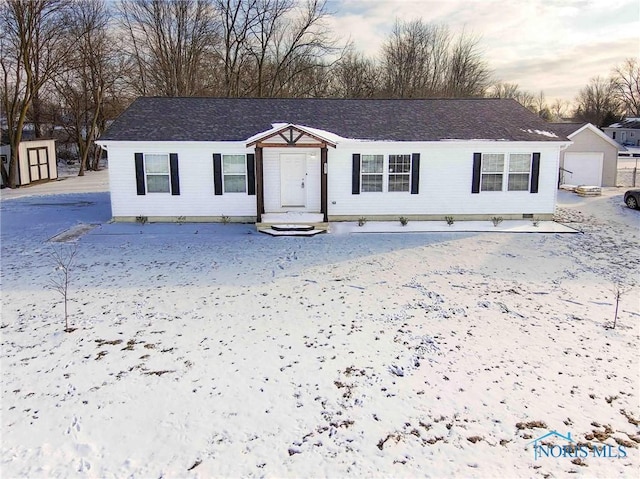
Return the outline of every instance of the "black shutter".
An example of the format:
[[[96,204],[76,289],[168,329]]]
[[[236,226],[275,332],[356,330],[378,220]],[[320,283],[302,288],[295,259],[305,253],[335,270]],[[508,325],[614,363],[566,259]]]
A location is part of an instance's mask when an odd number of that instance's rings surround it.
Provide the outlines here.
[[[531,170],[531,174],[530,193],[538,193],[539,180],[540,158],[540,153],[533,153],[532,160]]]
[[[479,193],[480,191],[481,167],[482,153],[473,153],[473,170],[472,189],[472,193]]]
[[[411,194],[419,194],[419,186],[420,164],[420,153],[412,153],[411,174]]]
[[[178,154],[174,153],[170,153],[170,171],[171,193],[173,195],[180,195],[179,173],[178,168]]]
[[[137,195],[146,195],[145,187],[144,166],[143,153],[135,153],[135,169],[136,175]]]
[[[360,194],[360,154],[352,154],[352,194]]]
[[[248,195],[256,195],[255,174],[255,154],[247,154],[247,191]]]
[[[215,195],[223,195],[222,182],[222,158],[221,154],[217,154],[213,154],[214,178],[214,189]]]

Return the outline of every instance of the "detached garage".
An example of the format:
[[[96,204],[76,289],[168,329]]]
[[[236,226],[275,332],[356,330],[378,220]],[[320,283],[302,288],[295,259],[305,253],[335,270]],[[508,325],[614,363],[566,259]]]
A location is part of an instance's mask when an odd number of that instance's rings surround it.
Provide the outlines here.
[[[596,127],[589,123],[551,123],[553,131],[564,135],[574,143],[561,153],[560,161],[559,184],[598,186],[616,186],[617,174],[617,161],[619,145]]]

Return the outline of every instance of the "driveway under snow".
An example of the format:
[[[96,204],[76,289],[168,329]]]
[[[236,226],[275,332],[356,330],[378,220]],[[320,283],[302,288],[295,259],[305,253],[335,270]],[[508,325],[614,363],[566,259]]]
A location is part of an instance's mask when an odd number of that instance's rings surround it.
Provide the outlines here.
[[[561,192],[558,216],[583,234],[430,233],[398,234],[333,234],[307,238],[275,238],[259,234],[248,225],[128,225],[130,229],[77,227],[109,221],[108,192],[3,199],[0,203],[2,304],[1,343],[2,389],[2,438],[0,471],[3,477],[446,477],[557,477],[572,472],[585,477],[634,476],[640,466],[640,393],[638,272],[640,268],[639,212],[624,208],[621,190],[607,189],[602,197],[582,198]],[[590,446],[603,443],[624,448],[627,457],[535,457],[531,441],[553,430]],[[72,270],[70,320],[76,331],[64,334],[61,295],[46,288],[55,270],[49,255],[53,247],[63,252],[77,243],[78,261]],[[634,287],[621,297],[617,327],[609,330],[615,307],[612,285],[616,282]],[[56,243],[47,240],[74,227],[80,231]]]

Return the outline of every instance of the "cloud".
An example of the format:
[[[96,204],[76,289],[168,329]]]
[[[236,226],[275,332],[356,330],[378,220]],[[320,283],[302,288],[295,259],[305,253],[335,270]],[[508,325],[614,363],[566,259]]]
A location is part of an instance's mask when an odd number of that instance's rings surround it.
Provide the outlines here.
[[[593,76],[607,76],[613,67],[628,57],[640,55],[640,43],[637,33],[640,29],[640,3],[636,0],[530,0],[526,2],[497,0],[446,0],[434,1],[404,0],[333,0],[328,5],[336,14],[330,21],[333,30],[346,38],[351,38],[356,48],[369,56],[379,56],[381,46],[392,27],[395,19],[410,20],[421,18],[425,21],[447,25],[454,34],[463,32],[480,36],[480,47],[495,77],[507,82],[518,83],[521,87],[534,93],[543,90],[549,98],[573,99],[577,93]]]

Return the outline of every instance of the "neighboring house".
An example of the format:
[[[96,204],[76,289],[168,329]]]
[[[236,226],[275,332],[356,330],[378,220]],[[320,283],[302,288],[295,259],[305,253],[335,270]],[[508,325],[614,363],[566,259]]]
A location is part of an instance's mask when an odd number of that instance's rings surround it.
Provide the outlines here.
[[[549,125],[515,101],[507,99],[445,99],[423,100],[161,98],[138,98],[96,142],[108,151],[112,214],[115,220],[130,221],[143,216],[149,221],[227,221],[262,222],[263,214],[293,212],[318,213],[323,221],[394,219],[443,219],[445,215],[463,219],[551,217],[555,208],[560,151],[571,142],[551,131]]]
[[[561,152],[559,182],[561,184],[599,186],[617,186],[617,161],[619,149],[624,149],[595,126],[589,123],[550,123],[550,128],[554,131],[565,136],[574,143]]]
[[[626,119],[618,123],[613,124],[608,127],[604,127],[603,130],[607,136],[614,140],[619,144],[625,146],[640,146],[640,118],[626,118]]]
[[[54,139],[28,139],[20,142],[18,149],[18,167],[14,172],[17,186],[24,186],[39,181],[56,179],[58,177],[57,170],[57,163],[55,141]],[[3,144],[0,145],[0,160],[8,173],[11,154],[11,147],[3,140]]]

